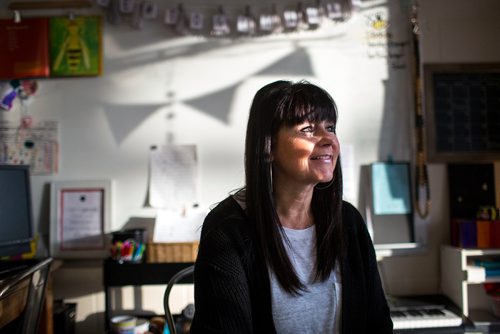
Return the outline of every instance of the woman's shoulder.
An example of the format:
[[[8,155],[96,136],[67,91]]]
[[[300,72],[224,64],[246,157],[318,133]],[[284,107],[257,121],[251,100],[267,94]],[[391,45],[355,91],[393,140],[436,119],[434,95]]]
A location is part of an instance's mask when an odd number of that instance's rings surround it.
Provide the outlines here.
[[[232,266],[235,262],[240,260],[248,255],[252,248],[252,243],[249,230],[249,223],[246,217],[245,212],[234,199],[230,196],[219,203],[209,212],[204,221],[201,233],[197,263],[211,264],[219,268],[225,268],[226,264]]]
[[[342,206],[342,218],[344,231],[347,231],[357,236],[362,235],[367,235],[368,231],[365,220],[357,208],[353,205],[347,201],[343,201]]]
[[[202,231],[202,237],[215,231],[223,232],[224,231],[228,232],[236,228],[240,228],[244,224],[246,220],[244,211],[235,199],[231,196],[229,196],[215,206],[207,215],[204,221]]]
[[[342,217],[344,221],[351,225],[354,223],[360,223],[364,224],[364,220],[359,211],[355,206],[348,202],[344,200],[343,202],[342,200]]]

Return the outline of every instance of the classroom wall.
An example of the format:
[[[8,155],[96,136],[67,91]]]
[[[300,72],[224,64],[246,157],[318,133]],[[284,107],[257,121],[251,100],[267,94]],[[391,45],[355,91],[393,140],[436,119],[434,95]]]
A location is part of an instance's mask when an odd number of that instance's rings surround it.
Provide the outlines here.
[[[466,1],[446,0],[418,0],[418,16],[420,31],[420,63],[467,63],[498,62],[500,58],[500,46],[496,41],[496,37],[500,31],[500,24],[498,17],[500,10],[500,2],[492,0]],[[427,246],[425,251],[418,255],[387,258],[382,262],[381,270],[386,282],[390,282],[386,287],[389,293],[397,294],[402,293],[434,293],[439,292],[440,277],[439,248],[442,243],[449,243],[449,228],[448,189],[446,165],[441,163],[429,163],[429,180],[431,196],[431,209],[429,217],[424,221],[418,223],[420,227],[424,227],[427,238]]]
[[[142,30],[135,30],[125,20],[118,25],[104,24],[104,72],[102,77],[40,80],[40,89],[29,109],[35,120],[57,120],[60,127],[60,172],[55,175],[33,177],[33,198],[37,226],[47,244],[49,229],[49,199],[48,184],[53,181],[108,179],[113,180],[112,230],[121,229],[132,217],[154,217],[157,211],[144,207],[147,190],[149,149],[151,145],[176,144],[196,144],[198,149],[200,177],[200,204],[204,209],[219,201],[244,182],[243,149],[246,120],[251,99],[256,90],[270,81],[281,79],[307,79],[319,84],[331,92],[339,107],[339,135],[346,164],[347,199],[356,204],[359,194],[359,165],[387,159],[413,160],[411,53],[409,45],[402,51],[403,69],[395,67],[392,59],[370,56],[367,49],[366,33],[373,15],[379,12],[386,13],[391,20],[390,28],[396,41],[404,42],[410,39],[406,15],[407,1],[370,1],[365,12],[356,14],[345,23],[306,33],[233,40],[222,40],[197,36],[177,37],[158,22],[145,22]],[[494,0],[419,0],[419,17],[421,21],[421,61],[428,62],[494,61],[500,59],[500,47],[496,41],[500,27],[497,17],[500,3]],[[417,253],[385,258],[379,264],[387,293],[396,294],[436,293],[439,289],[439,245],[448,240],[446,170],[443,164],[429,164],[432,205],[431,214],[425,221],[417,219],[420,241],[425,241],[425,247]],[[104,306],[99,262],[80,264],[71,262],[55,273],[55,296],[78,302],[77,333],[99,332],[103,329],[102,314]],[[140,288],[143,309],[163,312],[158,296],[163,287]],[[21,112],[18,104],[10,112],[0,112],[0,120],[18,121]],[[138,291],[117,291],[125,307],[131,306]],[[203,1],[204,5],[189,0],[184,6],[199,6],[205,12],[210,5],[217,6],[216,1]],[[178,291],[179,308],[192,297],[190,291]],[[6,2],[1,2],[0,16],[10,17]],[[83,13],[103,13],[97,6]],[[242,1],[227,9],[235,11]],[[293,1],[282,1],[283,8]],[[43,10],[32,15],[45,15]]]

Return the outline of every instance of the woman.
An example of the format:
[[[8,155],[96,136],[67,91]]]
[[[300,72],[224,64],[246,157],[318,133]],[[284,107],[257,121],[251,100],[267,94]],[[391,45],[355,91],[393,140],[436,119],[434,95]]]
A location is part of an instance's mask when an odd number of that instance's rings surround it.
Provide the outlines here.
[[[374,249],[362,218],[353,206],[342,200],[342,178],[339,154],[340,148],[335,132],[337,117],[336,105],[328,93],[315,85],[305,82],[276,81],[263,87],[256,93],[250,111],[246,137],[245,160],[246,186],[220,203],[206,217],[202,231],[198,256],[195,266],[195,315],[190,331],[195,333],[392,333],[392,323],[378,273]]]

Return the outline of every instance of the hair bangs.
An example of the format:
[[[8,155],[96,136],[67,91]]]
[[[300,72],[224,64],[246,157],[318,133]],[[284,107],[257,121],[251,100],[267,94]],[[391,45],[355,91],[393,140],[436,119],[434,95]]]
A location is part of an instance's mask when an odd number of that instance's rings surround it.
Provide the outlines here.
[[[320,88],[307,83],[302,83],[295,85],[296,91],[291,91],[289,95],[284,96],[278,108],[278,127],[283,125],[288,126],[293,126],[305,122],[315,123],[325,121],[337,122],[337,109],[335,103],[331,97],[327,92]]]

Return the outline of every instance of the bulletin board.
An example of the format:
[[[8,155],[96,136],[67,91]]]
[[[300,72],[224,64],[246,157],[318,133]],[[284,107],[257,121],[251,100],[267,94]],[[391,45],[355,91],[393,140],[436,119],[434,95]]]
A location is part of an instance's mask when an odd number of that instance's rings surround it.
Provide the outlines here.
[[[428,154],[429,161],[436,162],[492,161],[500,159],[500,63],[493,64],[424,64],[425,114]]]

